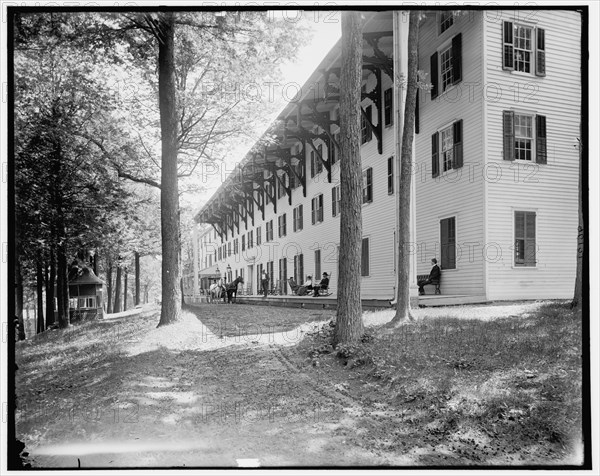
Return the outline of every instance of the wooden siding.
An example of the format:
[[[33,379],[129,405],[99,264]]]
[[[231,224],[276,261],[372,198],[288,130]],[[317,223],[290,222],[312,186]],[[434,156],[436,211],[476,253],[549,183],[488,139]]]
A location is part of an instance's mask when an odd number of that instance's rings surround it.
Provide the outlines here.
[[[580,48],[581,18],[576,12],[535,10],[531,11],[499,11],[493,20],[484,22],[485,33],[488,39],[485,54],[487,83],[491,85],[486,102],[488,130],[487,134],[488,148],[486,168],[488,175],[488,211],[487,216],[489,235],[488,277],[489,281],[488,299],[546,298],[570,298],[573,292],[576,264],[576,243],[578,220],[578,143],[581,108]],[[503,159],[502,113],[505,109],[546,116],[547,138],[547,164],[507,161]],[[546,77],[502,70],[501,48],[503,19],[545,29],[546,57]],[[515,210],[536,211],[538,262],[535,268],[514,268],[514,214]]]
[[[484,270],[482,256],[484,237],[484,188],[481,172],[483,161],[483,101],[481,95],[476,95],[477,87],[482,81],[482,12],[470,11],[456,18],[454,25],[438,36],[438,20],[432,13],[420,30],[419,57],[420,69],[430,74],[430,56],[443,45],[449,44],[455,35],[462,34],[462,80],[432,101],[430,93],[420,94],[420,133],[415,135],[416,155],[416,214],[418,253],[417,260],[417,274],[428,274],[431,268],[430,259],[436,256],[440,264],[440,219],[456,216],[456,270],[442,270],[441,290],[443,294],[475,295],[484,293]],[[460,119],[463,119],[463,167],[443,173],[440,166],[440,176],[432,179],[432,134]]]

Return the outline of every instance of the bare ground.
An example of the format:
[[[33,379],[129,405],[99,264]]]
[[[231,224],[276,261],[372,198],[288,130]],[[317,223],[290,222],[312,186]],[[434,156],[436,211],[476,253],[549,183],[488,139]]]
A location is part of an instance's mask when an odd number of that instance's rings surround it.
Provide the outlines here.
[[[532,435],[530,444],[515,448],[499,437],[491,429],[451,419],[452,408],[462,411],[469,393],[456,388],[467,380],[488,382],[481,390],[484,394],[502,394],[506,387],[492,379],[512,378],[525,385],[523,392],[552,391],[552,385],[531,385],[542,373],[534,368],[534,380],[521,368],[488,370],[484,378],[468,368],[443,366],[437,382],[427,375],[413,385],[401,385],[378,367],[371,362],[357,367],[331,353],[314,357],[314,349],[327,339],[327,323],[335,312],[237,305],[204,305],[184,314],[184,319],[175,325],[157,328],[158,312],[150,310],[137,316],[86,323],[63,331],[53,330],[17,345],[17,436],[24,441],[34,467],[121,467],[292,466],[325,466],[384,465],[405,466],[578,464],[577,443],[565,444],[566,438],[577,439],[577,433],[563,436],[557,444],[546,441],[546,435]],[[471,322],[476,318],[486,322],[509,316],[522,320],[538,310],[540,303],[505,306],[485,306],[447,309],[445,315]],[[366,325],[379,325],[391,319],[391,312],[365,313]],[[437,310],[417,310],[420,325],[436,318]],[[569,378],[581,378],[579,374],[566,363],[563,370]],[[523,409],[516,404],[514,418],[522,418]],[[495,427],[501,438],[504,428],[501,421]],[[555,388],[561,376],[551,375]],[[382,344],[375,338],[370,345]]]

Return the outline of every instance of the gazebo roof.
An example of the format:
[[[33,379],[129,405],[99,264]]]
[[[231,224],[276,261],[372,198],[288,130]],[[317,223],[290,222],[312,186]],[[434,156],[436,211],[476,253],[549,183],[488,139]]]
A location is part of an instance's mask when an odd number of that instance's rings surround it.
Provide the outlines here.
[[[73,279],[69,281],[69,285],[74,285],[95,284],[102,285],[106,283],[96,276],[91,268],[87,267],[83,267],[81,272],[82,274]]]

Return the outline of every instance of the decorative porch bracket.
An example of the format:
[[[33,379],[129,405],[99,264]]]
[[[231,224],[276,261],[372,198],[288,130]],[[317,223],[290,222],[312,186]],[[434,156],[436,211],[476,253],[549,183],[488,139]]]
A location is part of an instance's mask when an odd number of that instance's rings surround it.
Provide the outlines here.
[[[303,156],[298,154],[294,155],[291,153],[291,149],[286,149],[279,147],[277,149],[273,149],[268,151],[269,154],[274,155],[280,159],[286,164],[285,167],[278,167],[285,171],[289,177],[292,173],[302,186],[303,192],[303,196],[306,197],[306,175],[305,171],[306,167],[305,160]],[[294,157],[299,161],[303,170],[303,174],[299,175],[294,167],[291,162]]]
[[[281,170],[285,171],[285,167],[280,167],[275,164],[271,165],[267,165],[267,166],[270,170],[271,171],[273,176],[275,176],[277,181],[278,181],[285,191],[288,197],[288,202],[291,207],[292,204],[292,191],[290,187],[285,185],[285,183],[282,179],[277,173],[277,170],[281,169]]]

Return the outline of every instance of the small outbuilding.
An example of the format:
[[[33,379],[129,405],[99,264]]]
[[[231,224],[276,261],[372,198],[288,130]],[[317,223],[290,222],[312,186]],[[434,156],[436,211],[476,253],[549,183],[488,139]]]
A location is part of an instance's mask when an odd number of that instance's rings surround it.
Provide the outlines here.
[[[69,279],[69,291],[70,301],[69,305],[70,321],[84,320],[91,318],[103,318],[103,291],[104,281],[97,277],[91,268],[86,266],[81,266],[77,271],[76,275]]]

